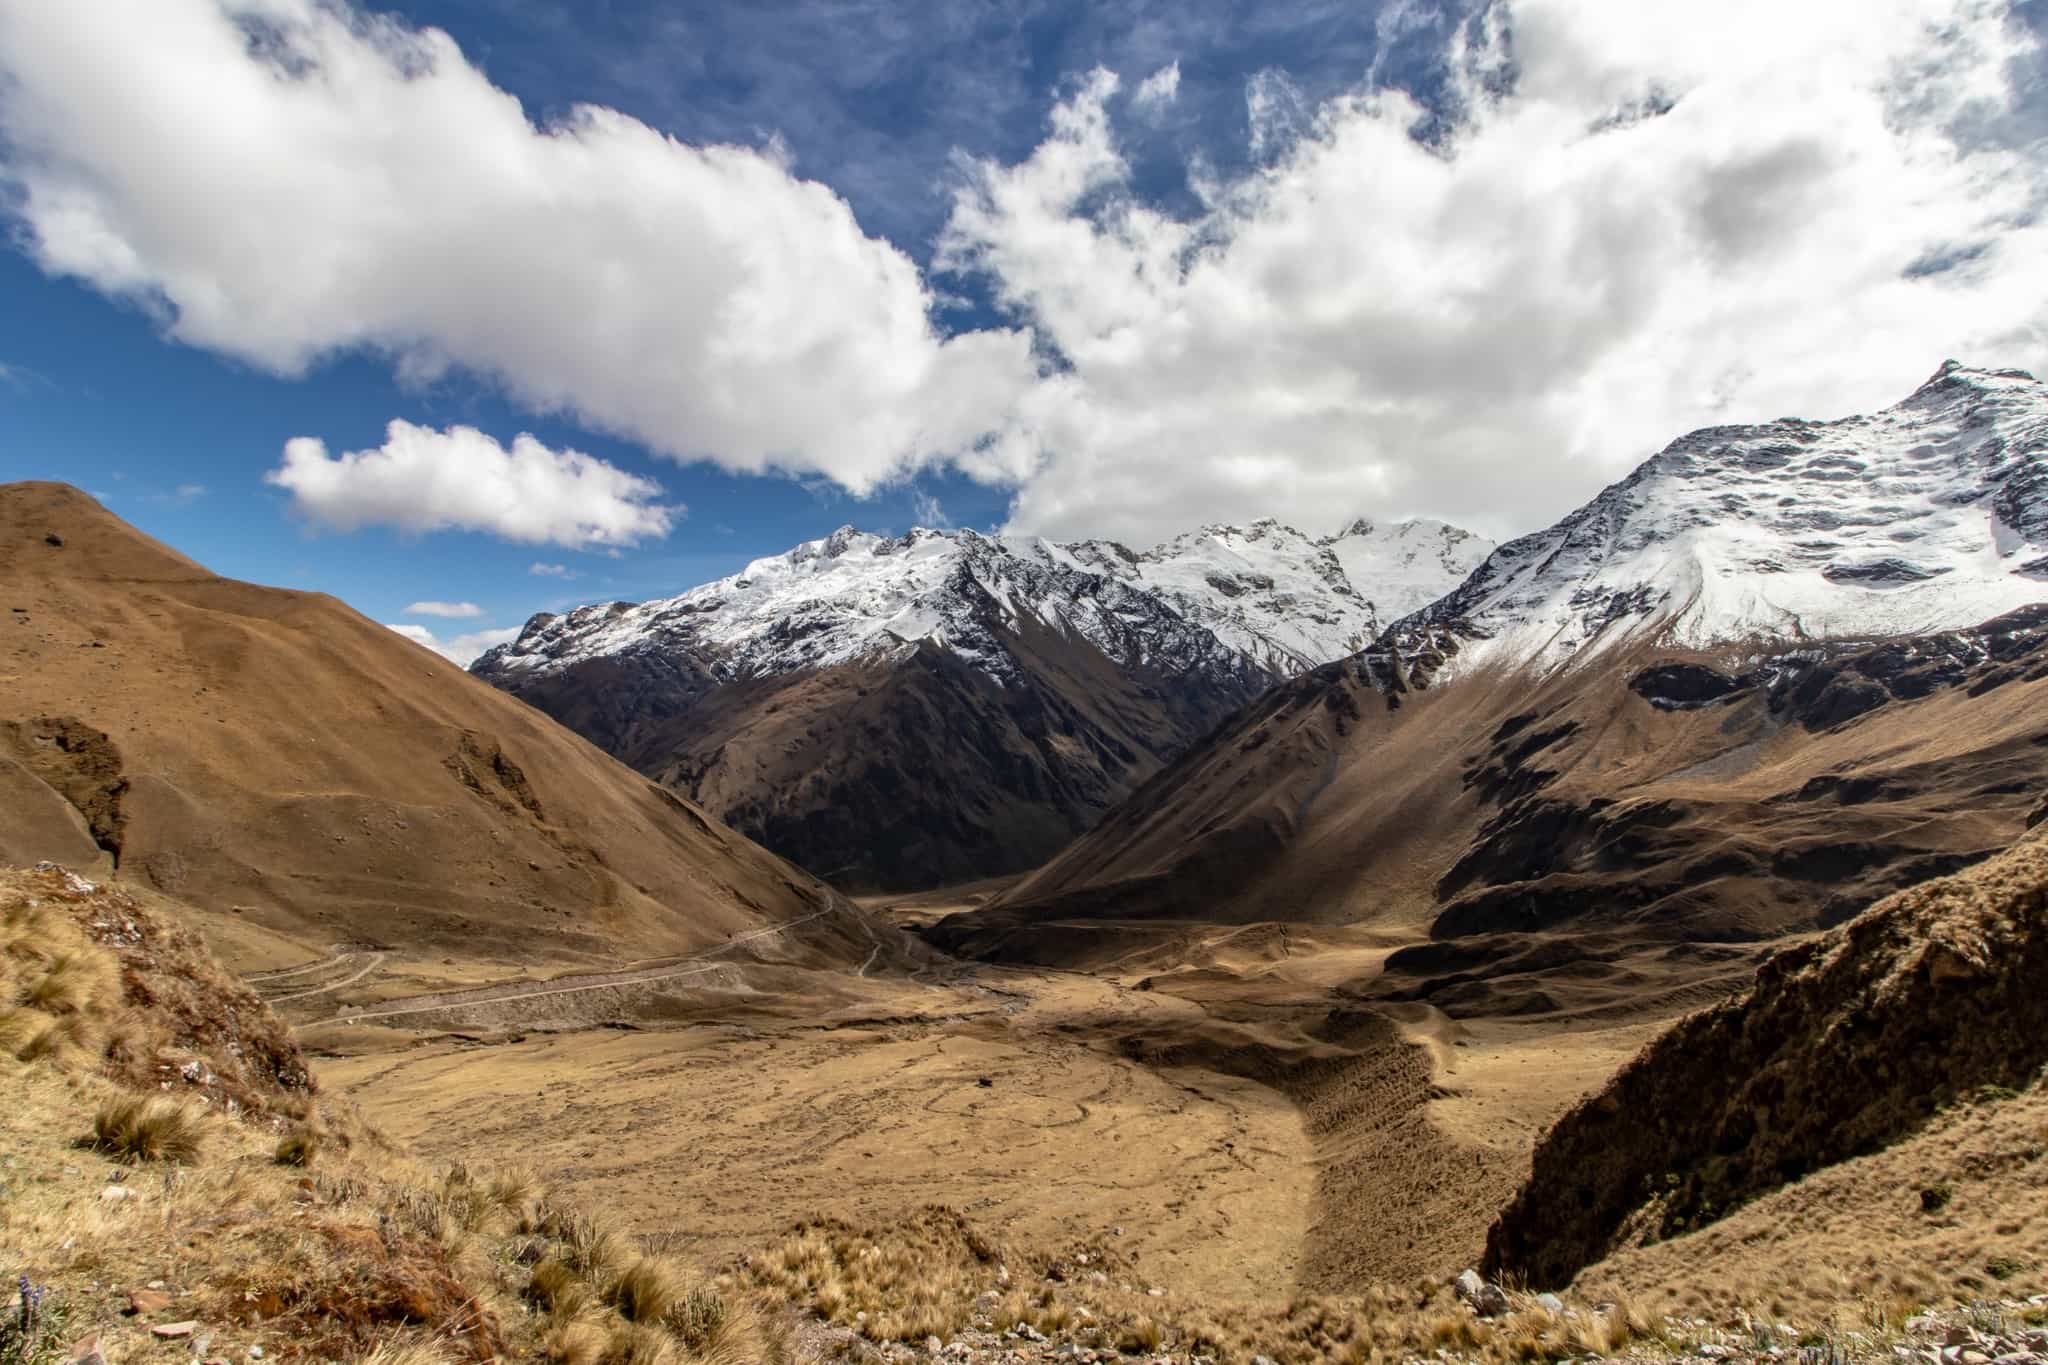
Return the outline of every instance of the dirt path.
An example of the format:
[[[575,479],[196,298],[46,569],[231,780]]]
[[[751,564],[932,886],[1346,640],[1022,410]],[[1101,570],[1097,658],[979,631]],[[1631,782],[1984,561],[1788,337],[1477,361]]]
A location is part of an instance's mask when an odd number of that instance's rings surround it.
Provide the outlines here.
[[[379,951],[346,957],[343,962],[350,965],[359,957],[363,964],[350,975],[325,984],[287,993],[266,995],[266,1002],[274,1006],[283,1003],[331,993],[361,980],[377,970],[388,955]]]
[[[604,990],[627,988],[707,974],[735,964],[713,960],[742,945],[780,934],[833,913],[853,913],[864,927],[865,922],[856,912],[830,907],[808,915],[737,936],[706,952],[655,967],[601,973],[571,974],[535,982],[517,981],[456,991],[436,992],[378,1003],[374,1008],[341,1007],[328,1022],[355,1024],[378,1020],[460,1010]],[[878,940],[870,964],[882,948]],[[297,999],[297,994],[278,999]],[[361,979],[366,970],[350,980]]]

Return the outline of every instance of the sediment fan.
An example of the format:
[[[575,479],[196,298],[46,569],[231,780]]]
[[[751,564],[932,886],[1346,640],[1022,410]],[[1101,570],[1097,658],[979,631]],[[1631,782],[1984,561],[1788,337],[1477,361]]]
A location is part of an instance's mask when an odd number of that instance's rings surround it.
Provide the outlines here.
[[[1895,887],[1965,865],[2011,843],[2047,786],[2040,603],[2048,600],[2048,389],[2024,373],[1949,365],[1900,405],[1869,417],[1708,429],[1682,438],[1553,528],[1503,546],[1443,600],[1394,624],[1366,650],[1274,689],[1145,786],[1061,855],[988,906],[934,927],[942,945],[989,956],[1086,963],[1152,944],[1170,959],[1179,922],[1287,920],[1371,925],[1424,941],[1393,956],[1374,990],[1484,1011],[1619,1005],[1651,944],[1744,944],[1838,920]]]

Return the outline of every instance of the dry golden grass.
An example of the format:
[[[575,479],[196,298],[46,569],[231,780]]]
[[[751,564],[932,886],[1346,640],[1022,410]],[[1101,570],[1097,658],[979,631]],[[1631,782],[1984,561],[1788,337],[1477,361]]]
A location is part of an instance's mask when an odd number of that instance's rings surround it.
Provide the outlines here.
[[[685,1291],[680,1275],[674,1267],[660,1258],[642,1256],[628,1265],[608,1287],[606,1299],[622,1318],[635,1323],[660,1324],[679,1303]]]
[[[205,1121],[197,1107],[181,1099],[159,1095],[125,1095],[105,1100],[96,1111],[91,1145],[106,1154],[124,1162],[190,1162],[200,1153]]]
[[[312,1165],[318,1154],[323,1136],[316,1131],[300,1128],[286,1133],[278,1142],[272,1157],[280,1165],[304,1168]]]

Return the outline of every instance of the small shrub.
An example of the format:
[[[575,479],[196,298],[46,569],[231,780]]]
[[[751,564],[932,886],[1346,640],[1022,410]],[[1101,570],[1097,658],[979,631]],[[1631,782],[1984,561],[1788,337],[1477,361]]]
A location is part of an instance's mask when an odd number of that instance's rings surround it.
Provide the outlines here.
[[[2010,1279],[2019,1274],[2025,1269],[2025,1264],[2017,1258],[2003,1255],[1992,1258],[1984,1268],[1993,1278],[2002,1281]]]
[[[16,1302],[0,1310],[0,1365],[50,1365],[68,1358],[66,1325],[69,1315],[68,1305],[49,1299],[46,1286],[35,1285],[25,1273],[18,1278]]]
[[[1946,1208],[1954,1195],[1951,1186],[1944,1182],[1923,1187],[1920,1191],[1921,1209],[1927,1213],[1936,1213]]]
[[[1973,1096],[1980,1103],[1990,1103],[2008,1101],[2018,1098],[2019,1092],[2011,1087],[1999,1084],[1986,1084],[1978,1087]]]
[[[700,1286],[692,1290],[664,1314],[668,1326],[692,1352],[704,1353],[723,1337],[733,1318],[730,1306],[716,1290],[707,1286]]]
[[[202,1138],[201,1116],[196,1109],[184,1101],[161,1095],[122,1098],[101,1104],[96,1114],[92,1146],[118,1160],[188,1162],[197,1155]]]

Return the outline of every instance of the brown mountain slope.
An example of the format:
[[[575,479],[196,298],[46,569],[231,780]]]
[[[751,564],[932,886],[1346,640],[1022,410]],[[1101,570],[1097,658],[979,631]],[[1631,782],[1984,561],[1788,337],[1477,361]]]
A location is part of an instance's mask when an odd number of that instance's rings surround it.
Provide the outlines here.
[[[365,940],[422,950],[482,950],[515,961],[610,960],[692,952],[745,930],[839,908],[837,895],[526,707],[330,598],[224,580],[130,528],[80,491],[55,483],[0,486],[0,860],[116,864],[119,877],[173,893],[215,915],[223,949],[276,959],[299,947]],[[805,923],[812,946],[836,958],[870,950],[848,917],[835,913]]]
[[[1172,939],[1175,921],[1362,923],[1417,942],[1390,955],[1370,993],[1472,1014],[1596,1008],[1653,988],[1668,958],[1825,927],[1902,885],[1961,867],[2011,843],[2048,791],[2048,613],[2033,609],[1954,635],[1820,649],[1749,664],[1651,651],[1609,656],[1543,677],[1479,673],[1430,692],[1385,691],[1364,657],[1329,666],[1270,693],[1216,737],[1169,768],[1065,853],[985,907],[934,926],[936,942],[977,955],[1072,963],[1125,954],[1148,937]]]
[[[1114,663],[1084,639],[992,614],[987,628],[1015,669],[1003,684],[928,641],[900,655],[719,684],[705,665],[676,650],[594,658],[539,675],[477,664],[478,674],[528,701],[759,841],[846,889],[918,889],[1022,871],[1051,857],[1136,786],[1255,694],[1269,679],[1244,660],[1234,672],[1173,673]]]
[[[1770,957],[1745,996],[1689,1018],[1663,1035],[1605,1087],[1566,1115],[1537,1147],[1529,1182],[1501,1215],[1488,1238],[1488,1265],[1544,1285],[1563,1283],[1584,1266],[1628,1245],[1658,1241],[1714,1219],[1818,1169],[1875,1152],[1919,1130],[1956,1100],[1977,1094],[2008,1095],[2036,1080],[2048,1058],[2048,999],[2038,985],[2048,970],[2048,842],[2035,835],[1988,864],[1900,892],[1834,932]],[[1919,1197],[1916,1184],[1882,1192],[1887,1213],[1916,1209],[1922,1234],[1939,1222],[1950,1196]],[[1924,1187],[1941,1189],[1943,1171],[1929,1170]]]

